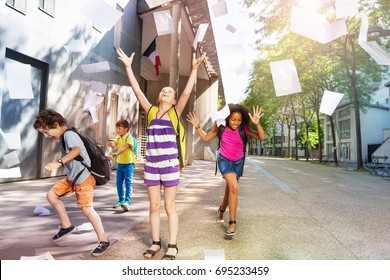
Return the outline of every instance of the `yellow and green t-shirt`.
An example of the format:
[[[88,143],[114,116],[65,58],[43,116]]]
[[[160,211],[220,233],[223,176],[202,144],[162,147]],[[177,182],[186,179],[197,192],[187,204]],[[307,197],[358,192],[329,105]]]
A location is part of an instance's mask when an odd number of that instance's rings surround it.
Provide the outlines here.
[[[117,156],[116,160],[118,164],[123,164],[136,163],[136,157],[133,151],[134,145],[133,138],[128,134],[126,134],[122,137],[118,135],[115,139],[116,144],[117,142],[117,149],[119,150],[123,148],[126,142],[130,147],[127,149],[122,153],[118,155]]]

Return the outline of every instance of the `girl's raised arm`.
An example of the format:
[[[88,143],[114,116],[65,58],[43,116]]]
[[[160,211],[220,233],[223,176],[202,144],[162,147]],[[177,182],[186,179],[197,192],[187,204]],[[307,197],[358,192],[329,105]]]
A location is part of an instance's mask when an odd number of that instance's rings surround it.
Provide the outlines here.
[[[122,61],[124,65],[132,88],[142,108],[147,112],[152,105],[147,99],[146,97],[140,88],[139,84],[134,74],[131,66],[135,53],[133,52],[129,58],[125,53],[124,53],[122,49],[118,48],[116,48],[117,53],[119,57],[117,58]]]

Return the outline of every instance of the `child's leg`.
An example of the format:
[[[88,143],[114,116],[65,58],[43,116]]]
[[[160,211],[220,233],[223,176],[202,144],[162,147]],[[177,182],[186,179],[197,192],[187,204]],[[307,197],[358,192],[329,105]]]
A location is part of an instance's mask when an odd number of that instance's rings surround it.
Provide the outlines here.
[[[235,173],[229,173],[225,175],[225,179],[228,187],[229,188],[228,201],[229,209],[230,221],[234,221],[236,220],[236,216],[238,201],[239,187],[236,175]]]
[[[149,219],[151,227],[152,233],[152,237],[153,241],[159,241],[160,239],[160,214],[161,200],[161,196],[160,185],[155,185],[157,186],[147,186],[148,193],[150,205],[150,210]],[[156,251],[160,250],[160,246],[156,245],[152,245],[149,249],[155,251]],[[144,258],[150,258],[154,256],[151,254],[144,253]]]
[[[129,164],[126,169],[124,177],[125,185],[126,186],[125,201],[129,204],[131,204],[133,188],[132,187],[132,181],[134,170],[134,164]]]
[[[96,233],[98,240],[99,241],[103,242],[107,242],[108,240],[105,234],[102,222],[100,217],[93,207],[92,206],[88,206],[86,207],[82,207],[82,210],[85,215],[87,218],[91,223]]]
[[[124,188],[123,183],[125,174],[124,170],[125,166],[126,165],[118,164],[117,168],[116,177],[116,184],[118,197],[118,201],[125,201]]]
[[[47,199],[54,209],[58,216],[61,224],[61,228],[65,229],[70,227],[71,223],[64,204],[60,199],[60,197],[63,197],[72,193],[73,192],[71,182],[66,179],[68,178],[64,178],[58,182],[47,192],[46,197]]]
[[[169,243],[172,244],[176,244],[176,242],[178,231],[178,216],[177,214],[175,201],[176,197],[176,192],[177,186],[173,186],[171,187],[164,187],[164,205],[167,215],[168,221],[169,239]]]

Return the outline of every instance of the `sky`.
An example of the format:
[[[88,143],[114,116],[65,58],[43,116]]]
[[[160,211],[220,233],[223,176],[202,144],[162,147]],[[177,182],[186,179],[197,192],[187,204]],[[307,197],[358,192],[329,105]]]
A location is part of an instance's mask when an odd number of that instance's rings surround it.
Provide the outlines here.
[[[250,18],[248,13],[242,6],[242,1],[232,0],[226,0],[228,13],[221,16],[216,16],[215,11],[216,5],[224,1],[214,0],[208,0],[210,15],[212,23],[219,61],[224,88],[226,101],[228,103],[237,103],[245,97],[244,94],[249,82],[249,73],[252,62],[256,57],[255,44],[256,37],[254,32],[255,28],[255,20]]]

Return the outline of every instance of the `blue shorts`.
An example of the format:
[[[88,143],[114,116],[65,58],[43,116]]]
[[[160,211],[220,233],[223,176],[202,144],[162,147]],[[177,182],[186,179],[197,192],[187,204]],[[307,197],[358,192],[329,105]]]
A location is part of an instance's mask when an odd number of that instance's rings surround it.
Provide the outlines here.
[[[230,173],[235,173],[238,181],[240,177],[241,177],[243,173],[244,161],[244,157],[236,161],[231,161],[227,159],[223,156],[219,154],[218,153],[217,164],[218,162],[218,167],[223,177],[227,174]]]

